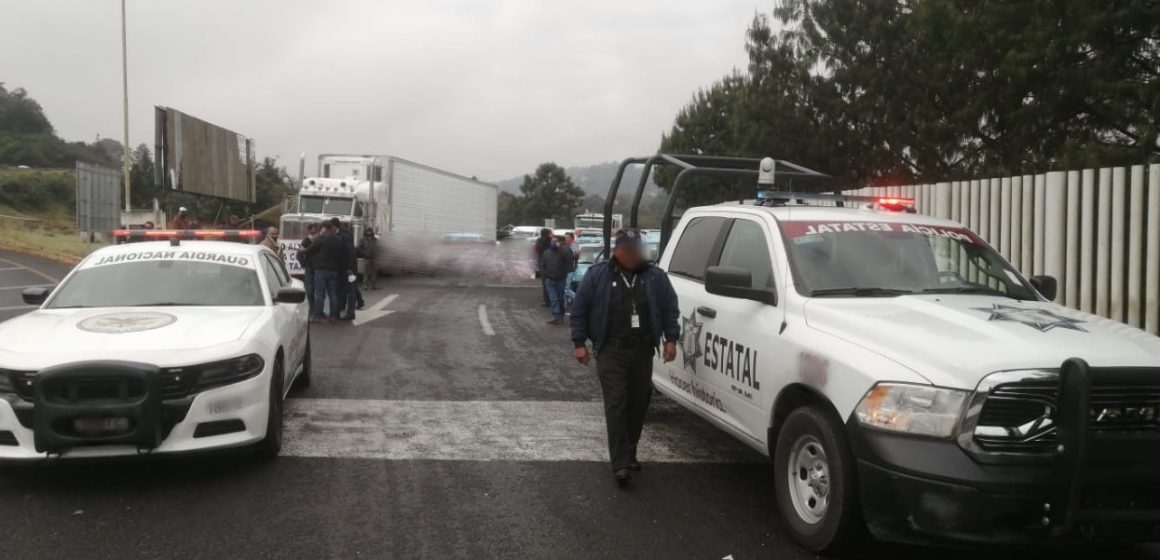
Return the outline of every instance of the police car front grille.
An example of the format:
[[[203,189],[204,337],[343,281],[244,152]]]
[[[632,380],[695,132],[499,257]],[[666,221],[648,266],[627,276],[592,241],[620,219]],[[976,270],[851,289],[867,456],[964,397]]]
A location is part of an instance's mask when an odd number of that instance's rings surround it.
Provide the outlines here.
[[[986,451],[1016,453],[1040,453],[1053,450],[1056,438],[1055,415],[1056,411],[1057,383],[1052,377],[997,385],[987,394],[975,426],[974,440]],[[1089,414],[1089,428],[1094,431],[1117,432],[1160,432],[1160,385],[1134,385],[1116,384],[1102,385],[1097,382],[1092,385]]]

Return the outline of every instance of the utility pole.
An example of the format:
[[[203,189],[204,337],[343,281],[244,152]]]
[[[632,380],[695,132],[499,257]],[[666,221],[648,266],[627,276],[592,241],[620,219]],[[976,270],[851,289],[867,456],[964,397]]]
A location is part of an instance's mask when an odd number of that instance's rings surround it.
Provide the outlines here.
[[[130,192],[130,167],[129,120],[128,88],[127,73],[127,49],[126,26],[126,0],[121,0],[122,61],[123,81],[123,157],[122,156],[124,191],[124,205],[126,214],[131,211]]]

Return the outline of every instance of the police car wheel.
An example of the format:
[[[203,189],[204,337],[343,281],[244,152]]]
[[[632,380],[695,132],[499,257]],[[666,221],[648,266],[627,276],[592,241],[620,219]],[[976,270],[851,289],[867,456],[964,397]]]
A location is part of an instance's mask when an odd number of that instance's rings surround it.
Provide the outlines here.
[[[831,413],[818,406],[810,405],[793,410],[784,422],[777,437],[774,463],[776,498],[781,516],[791,536],[802,545],[815,552],[831,552],[843,549],[859,540],[864,532],[855,484],[855,465],[841,426]]]
[[[302,365],[302,370],[295,382],[296,387],[300,389],[310,388],[311,383],[312,363],[310,339],[308,334]]]
[[[271,460],[277,457],[280,453],[282,445],[283,421],[282,375],[283,369],[283,359],[279,356],[275,362],[270,387],[267,427],[265,436],[256,446],[255,450],[257,457],[261,460]]]

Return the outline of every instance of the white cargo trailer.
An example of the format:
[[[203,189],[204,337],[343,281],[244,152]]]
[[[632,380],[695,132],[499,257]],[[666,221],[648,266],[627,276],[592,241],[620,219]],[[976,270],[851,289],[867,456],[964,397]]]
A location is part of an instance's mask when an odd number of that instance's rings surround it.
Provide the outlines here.
[[[379,235],[375,263],[382,271],[423,271],[432,266],[432,245],[444,242],[495,242],[497,226],[497,189],[495,185],[389,155],[353,155],[326,154],[319,156],[317,176],[302,178],[296,213],[283,214],[281,221],[281,236],[288,268],[296,275],[302,274],[296,255],[299,244],[309,224],[337,218],[352,225],[357,240],[368,226]]]

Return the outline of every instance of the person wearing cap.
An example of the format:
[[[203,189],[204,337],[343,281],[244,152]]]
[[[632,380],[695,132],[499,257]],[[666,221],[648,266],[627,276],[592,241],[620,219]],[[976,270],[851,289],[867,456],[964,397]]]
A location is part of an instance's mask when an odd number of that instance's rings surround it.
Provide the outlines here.
[[[594,354],[604,401],[611,469],[618,484],[625,485],[641,467],[637,457],[637,448],[653,389],[651,380],[653,358],[659,348],[664,362],[675,360],[677,342],[680,337],[680,313],[677,295],[664,271],[648,263],[643,254],[643,245],[640,232],[634,229],[617,231],[612,260],[595,265],[587,271],[577,290],[571,318],[571,337],[574,345],[573,358],[586,366]]]
[[[191,223],[188,215],[188,211],[186,207],[180,207],[177,214],[170,223],[170,229],[175,230],[182,230],[191,229]]]

